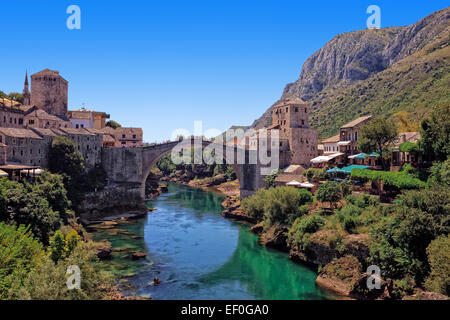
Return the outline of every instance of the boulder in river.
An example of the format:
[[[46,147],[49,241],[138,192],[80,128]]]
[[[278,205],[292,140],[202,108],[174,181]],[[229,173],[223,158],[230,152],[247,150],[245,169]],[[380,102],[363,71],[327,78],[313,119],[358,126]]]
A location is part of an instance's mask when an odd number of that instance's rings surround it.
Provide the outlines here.
[[[106,240],[102,240],[104,241],[96,242],[95,241],[94,246],[97,251],[97,256],[100,260],[104,260],[111,259],[112,248],[110,243]]]
[[[131,259],[134,260],[136,260],[145,259],[147,256],[148,255],[142,252],[135,252],[131,255]]]

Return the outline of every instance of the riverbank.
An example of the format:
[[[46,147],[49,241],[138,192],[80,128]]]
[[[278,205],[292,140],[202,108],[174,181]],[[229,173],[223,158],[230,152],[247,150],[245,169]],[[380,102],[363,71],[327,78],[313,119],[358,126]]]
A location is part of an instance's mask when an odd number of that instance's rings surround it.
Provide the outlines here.
[[[168,192],[147,202],[148,207],[156,208],[143,219],[130,220],[125,223],[107,223],[93,227],[98,228],[94,235],[94,240],[106,239],[112,247],[110,260],[104,260],[105,266],[116,274],[121,293],[125,295],[150,297],[154,299],[246,299],[315,300],[329,298],[328,294],[315,285],[317,274],[313,269],[291,262],[285,253],[260,245],[256,234],[248,232],[250,224],[221,218],[222,206],[225,196],[217,192],[212,192],[178,184],[168,183]],[[138,251],[148,255],[140,260],[130,260],[130,253]],[[156,276],[160,281],[158,285],[153,284]]]
[[[239,194],[239,185],[237,181],[231,183],[224,181],[222,176],[203,179],[190,180],[186,177],[179,177],[173,175],[169,177],[163,177],[162,180],[185,185],[204,190],[222,193],[226,197],[222,204],[224,209],[221,213],[224,217],[239,221],[245,221],[252,225],[248,230],[258,236],[258,241],[261,245],[283,252],[288,253],[291,260],[300,264],[309,266],[318,272],[315,283],[319,286],[334,293],[345,299],[396,299],[400,298],[407,299],[413,299],[419,297],[437,299],[446,299],[445,296],[428,293],[413,284],[414,290],[406,292],[401,292],[397,283],[390,279],[380,279],[380,287],[372,290],[367,290],[367,282],[370,276],[366,273],[366,269],[370,264],[368,260],[370,255],[371,239],[367,233],[353,234],[326,228],[309,234],[307,240],[300,246],[296,243],[289,243],[288,237],[291,226],[283,226],[277,225],[266,227],[261,223],[257,224],[253,218],[247,215],[241,206],[241,200]],[[329,205],[315,202],[307,206],[309,215],[320,215],[320,206],[329,207]],[[342,202],[339,207],[346,204]]]

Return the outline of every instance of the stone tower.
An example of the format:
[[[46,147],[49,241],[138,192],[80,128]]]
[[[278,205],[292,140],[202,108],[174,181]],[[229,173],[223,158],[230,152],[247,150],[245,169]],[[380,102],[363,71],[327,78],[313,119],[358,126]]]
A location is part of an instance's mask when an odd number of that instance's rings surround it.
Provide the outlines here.
[[[46,69],[35,74],[31,75],[31,105],[36,106],[44,110],[50,114],[65,118],[67,117],[68,105],[68,81],[59,75],[60,72]]]
[[[273,128],[277,127],[281,132],[281,133],[286,135],[289,142],[290,156],[290,163],[302,165],[309,167],[311,159],[317,157],[318,153],[317,147],[318,145],[318,140],[317,131],[310,128],[309,121],[309,104],[300,99],[285,99],[275,106],[272,111],[272,126]]]
[[[23,104],[26,105],[30,105],[30,96],[29,87],[27,71],[26,72],[25,80],[24,84],[23,97]]]

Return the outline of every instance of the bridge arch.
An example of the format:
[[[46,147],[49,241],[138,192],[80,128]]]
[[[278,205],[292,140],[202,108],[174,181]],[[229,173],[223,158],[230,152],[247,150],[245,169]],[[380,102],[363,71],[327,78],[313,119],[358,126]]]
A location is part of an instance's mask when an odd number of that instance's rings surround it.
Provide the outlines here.
[[[145,198],[145,184],[151,170],[157,163],[160,160],[166,155],[170,153],[174,147],[178,145],[181,142],[171,142],[142,148],[142,165],[141,195],[144,200]],[[257,190],[264,185],[263,179],[261,179],[259,172],[259,166],[255,164],[232,164],[233,169],[235,172],[240,184],[241,197],[245,197],[252,194]],[[229,147],[217,144],[215,148],[223,148],[223,153],[225,156],[228,148],[233,148],[233,154],[236,160],[237,149],[234,147]],[[202,146],[204,147],[209,145],[212,143],[207,141],[202,141]],[[248,159],[248,152],[246,149],[246,159]],[[183,141],[189,144],[191,141]]]

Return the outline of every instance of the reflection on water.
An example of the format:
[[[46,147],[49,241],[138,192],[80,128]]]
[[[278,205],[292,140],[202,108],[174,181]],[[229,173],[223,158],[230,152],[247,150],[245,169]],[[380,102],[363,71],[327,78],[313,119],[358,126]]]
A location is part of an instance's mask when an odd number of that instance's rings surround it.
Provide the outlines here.
[[[120,275],[136,273],[133,277],[120,280],[130,286],[124,288],[124,292],[144,296],[150,296],[156,299],[321,299],[325,296],[315,285],[315,272],[303,266],[291,262],[286,254],[265,248],[257,243],[257,236],[248,231],[249,225],[226,220],[220,214],[222,208],[220,204],[224,199],[222,195],[173,184],[169,184],[169,192],[148,203],[152,207],[158,209],[149,213],[147,218],[139,220],[132,224],[118,225],[119,229],[125,230],[126,233],[102,231],[96,234],[96,239],[108,238],[112,242],[113,248],[132,248],[148,253],[146,261],[131,261],[125,251],[113,253],[114,258],[110,265],[120,265],[109,268]],[[162,281],[160,285],[154,287],[153,280],[156,276]]]

